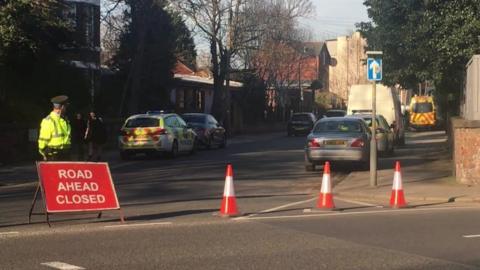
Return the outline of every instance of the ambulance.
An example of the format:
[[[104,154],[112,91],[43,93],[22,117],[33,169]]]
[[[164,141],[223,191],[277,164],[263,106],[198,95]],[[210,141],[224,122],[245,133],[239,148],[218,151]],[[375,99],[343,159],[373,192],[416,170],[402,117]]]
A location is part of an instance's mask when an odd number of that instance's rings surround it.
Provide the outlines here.
[[[411,100],[409,108],[409,123],[411,128],[418,129],[431,129],[435,128],[437,122],[436,115],[436,110],[434,102],[432,96],[414,96]]]

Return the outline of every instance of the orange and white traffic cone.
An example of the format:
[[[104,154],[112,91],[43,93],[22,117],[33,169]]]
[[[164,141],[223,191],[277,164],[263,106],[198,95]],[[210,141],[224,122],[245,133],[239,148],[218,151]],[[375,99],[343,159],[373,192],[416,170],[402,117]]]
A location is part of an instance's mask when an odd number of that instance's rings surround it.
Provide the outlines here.
[[[334,209],[335,207],[333,199],[332,188],[331,178],[330,173],[330,163],[327,161],[324,166],[324,171],[322,179],[321,191],[319,197],[317,204],[317,208],[328,209]]]
[[[227,164],[227,168],[226,172],[225,183],[223,198],[220,211],[220,215],[224,217],[235,216],[239,215],[239,213],[237,207],[235,194],[234,190],[233,179],[233,171],[232,166],[231,164]]]
[[[405,200],[403,188],[402,183],[402,177],[400,167],[400,163],[401,162],[397,161],[395,167],[394,177],[390,202],[390,206],[393,208],[401,208],[407,206],[407,204]]]

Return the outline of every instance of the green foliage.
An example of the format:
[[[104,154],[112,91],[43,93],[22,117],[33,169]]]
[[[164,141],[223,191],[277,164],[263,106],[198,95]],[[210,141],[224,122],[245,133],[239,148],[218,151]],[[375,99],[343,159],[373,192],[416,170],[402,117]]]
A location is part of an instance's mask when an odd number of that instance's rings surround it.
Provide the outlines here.
[[[60,15],[62,7],[58,0],[46,0],[41,2],[28,0],[8,0],[0,2],[0,56],[4,64],[6,56],[19,57],[16,55],[10,55],[12,51],[35,54],[40,53],[45,50],[50,50],[55,47],[59,42],[65,40],[65,34],[66,26]]]
[[[458,95],[462,88],[462,82],[464,74],[464,67],[468,60],[475,52],[479,53],[480,45],[478,38],[480,31],[480,6],[477,0],[453,0],[449,1],[437,0],[427,0],[423,1],[411,0],[398,1],[382,0],[367,0],[363,3],[368,7],[368,13],[373,23],[362,23],[358,25],[361,31],[368,41],[369,49],[382,50],[384,54],[384,73],[385,83],[391,85],[398,83],[406,87],[416,89],[416,83],[431,79],[439,92]]]
[[[176,58],[194,70],[196,67],[196,59],[197,55],[195,47],[195,43],[192,36],[190,31],[181,15],[177,12],[171,10],[170,14],[172,18],[172,22],[174,30],[176,37],[175,46],[175,52]]]
[[[59,80],[60,76],[58,57],[60,44],[64,44],[68,39],[69,31],[61,16],[62,6],[59,1],[53,0],[36,1],[28,0],[8,0],[0,2],[0,121],[35,120],[42,117],[42,112],[50,110],[48,99],[62,89],[64,84]]]
[[[173,81],[172,70],[177,59],[184,60],[186,64],[194,67],[196,54],[193,40],[184,22],[178,14],[168,11],[166,1],[156,0],[144,0],[138,1],[130,0],[126,2],[129,8],[125,14],[125,18],[128,23],[126,30],[122,35],[120,49],[114,60],[116,67],[120,69],[126,82],[128,92],[123,103],[128,103],[129,113],[137,112],[152,109],[167,108],[171,106],[169,99],[168,90]]]

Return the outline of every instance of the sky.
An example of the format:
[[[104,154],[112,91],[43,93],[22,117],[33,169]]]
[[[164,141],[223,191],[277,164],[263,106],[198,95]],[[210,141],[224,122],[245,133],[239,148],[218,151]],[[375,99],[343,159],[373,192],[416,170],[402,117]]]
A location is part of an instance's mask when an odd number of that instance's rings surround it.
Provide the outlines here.
[[[355,28],[355,23],[363,21],[369,21],[366,8],[363,4],[363,0],[311,0],[316,9],[308,18],[302,19],[300,23],[302,27],[312,30],[313,39],[321,41],[322,40],[335,38],[338,36],[343,36],[351,34]]]

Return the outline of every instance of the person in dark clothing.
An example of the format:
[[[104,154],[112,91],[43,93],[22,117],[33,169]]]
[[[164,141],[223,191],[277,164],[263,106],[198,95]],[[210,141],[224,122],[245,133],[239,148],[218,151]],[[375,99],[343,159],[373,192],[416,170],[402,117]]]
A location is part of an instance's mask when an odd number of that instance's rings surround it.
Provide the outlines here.
[[[85,160],[85,144],[86,122],[81,113],[77,113],[74,120],[72,122],[72,153],[75,159],[79,161],[81,161]]]
[[[107,140],[107,136],[105,126],[102,119],[96,115],[94,111],[90,112],[86,130],[85,135],[85,139],[88,143],[89,148],[88,149],[88,160],[97,162],[101,160],[102,149]]]

